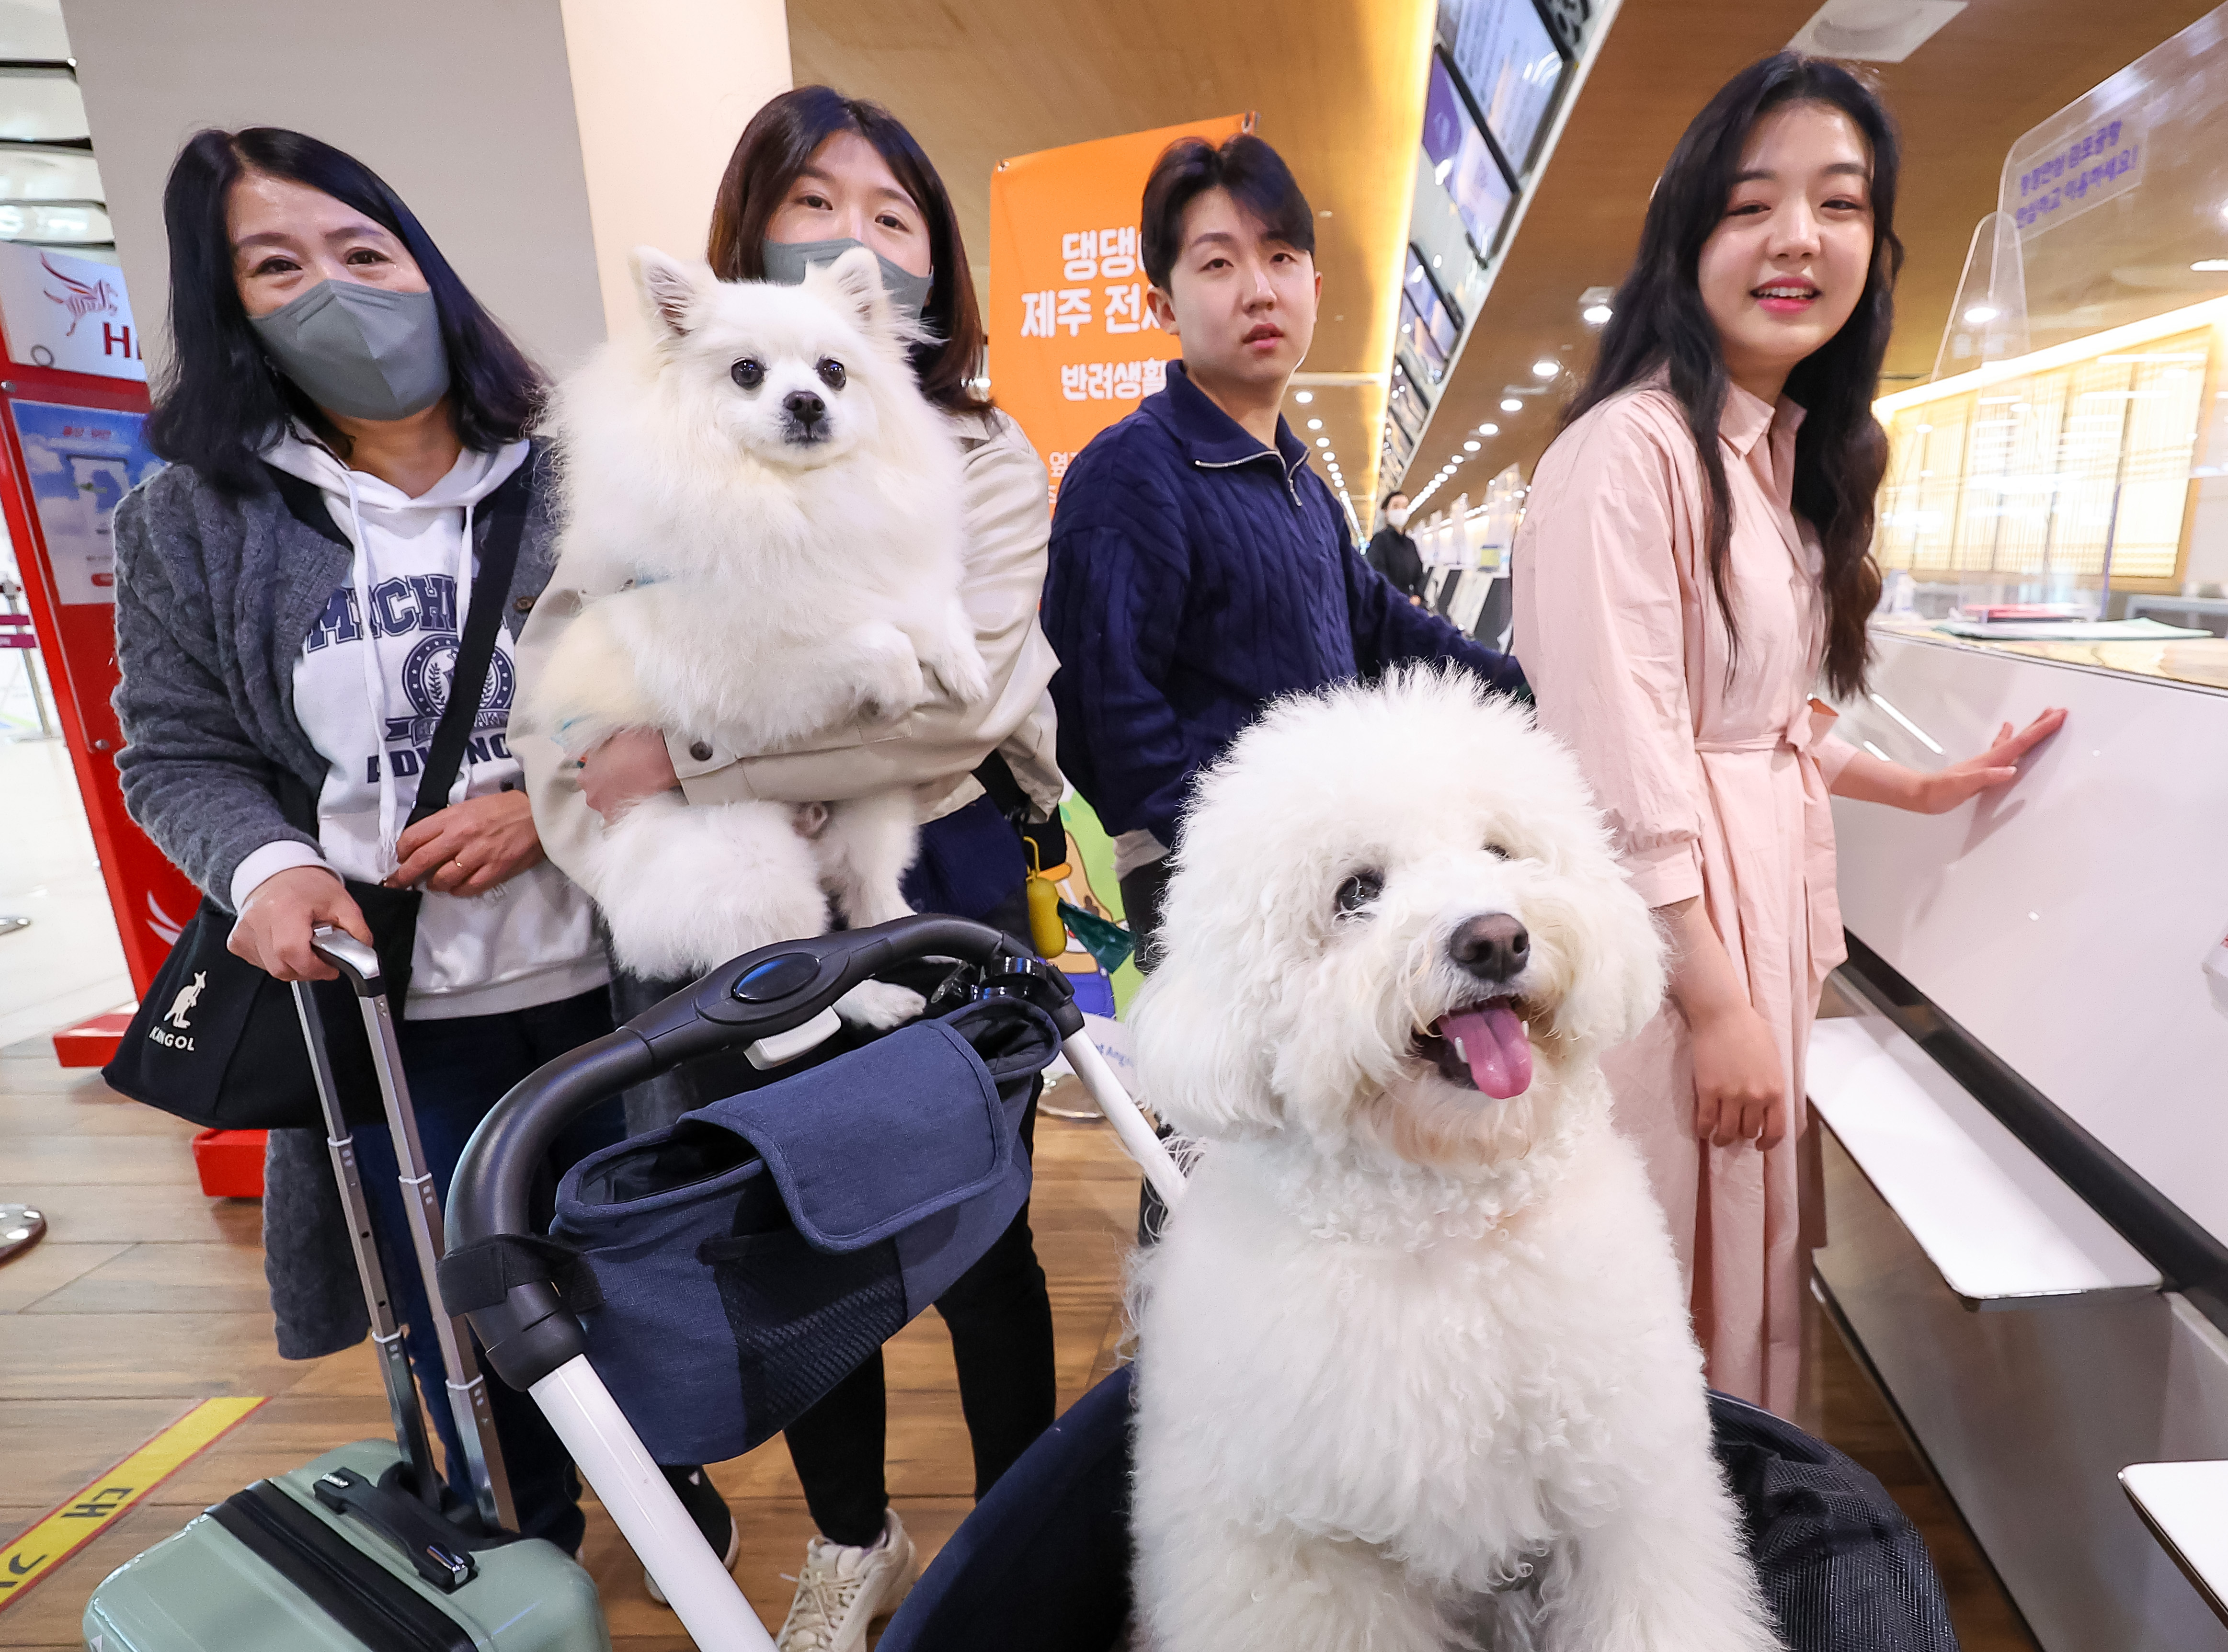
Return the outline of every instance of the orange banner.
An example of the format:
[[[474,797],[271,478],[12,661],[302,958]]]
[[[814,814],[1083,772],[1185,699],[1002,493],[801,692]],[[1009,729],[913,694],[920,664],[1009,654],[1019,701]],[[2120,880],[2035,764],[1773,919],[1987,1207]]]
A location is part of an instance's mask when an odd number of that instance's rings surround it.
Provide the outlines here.
[[[1064,147],[1003,160],[993,172],[989,205],[989,368],[994,397],[1028,434],[1048,468],[1053,500],[1068,464],[1092,438],[1162,387],[1166,362],[1181,355],[1178,344],[1155,324],[1144,299],[1149,283],[1138,252],[1138,221],[1143,189],[1155,159],[1176,138],[1196,135],[1217,144],[1245,127],[1250,117],[1234,115]]]

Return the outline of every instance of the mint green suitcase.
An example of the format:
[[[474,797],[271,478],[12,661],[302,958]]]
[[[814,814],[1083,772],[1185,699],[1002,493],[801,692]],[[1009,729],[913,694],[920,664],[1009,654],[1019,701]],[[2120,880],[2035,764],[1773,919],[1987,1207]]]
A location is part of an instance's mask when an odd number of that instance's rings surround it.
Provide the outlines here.
[[[610,1652],[611,1643],[594,1586],[586,1572],[551,1543],[504,1534],[495,1540],[472,1538],[394,1485],[405,1458],[391,1442],[368,1441],[342,1447],[298,1470],[239,1492],[109,1576],[86,1606],[82,1630],[91,1652]]]
[[[89,1599],[81,1624],[89,1652],[611,1652],[608,1630],[590,1576],[554,1545],[512,1532],[507,1481],[467,1332],[446,1320],[431,1258],[441,1254],[440,1210],[432,1198],[375,953],[337,931],[318,931],[318,950],[356,989],[381,1079],[428,1301],[433,1305],[477,1507],[462,1512],[444,1506],[423,1415],[386,1288],[347,1125],[333,1084],[314,1002],[303,986],[295,991],[328,1124],[329,1140],[395,1429],[395,1438],[346,1444],[293,1471],[246,1487],[111,1574]]]

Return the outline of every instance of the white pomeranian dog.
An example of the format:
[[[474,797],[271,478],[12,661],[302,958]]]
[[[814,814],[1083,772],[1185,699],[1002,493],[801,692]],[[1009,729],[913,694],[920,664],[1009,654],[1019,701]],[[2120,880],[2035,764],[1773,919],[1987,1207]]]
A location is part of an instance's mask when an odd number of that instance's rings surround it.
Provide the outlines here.
[[[613,592],[585,605],[527,690],[529,715],[576,755],[624,727],[653,727],[750,752],[771,752],[858,719],[893,722],[940,692],[970,704],[988,695],[989,679],[962,599],[963,475],[956,443],[917,387],[906,349],[921,335],[893,311],[872,253],[855,248],[795,286],[715,281],[708,269],[640,248],[633,269],[652,323],[648,339],[613,341],[560,387],[554,407],[565,517],[559,552],[582,584]],[[605,911],[620,961],[646,977],[695,975],[756,946],[824,932],[828,894],[855,928],[906,914],[899,884],[917,848],[918,816],[910,790],[804,807],[763,802],[691,807],[670,794],[645,800],[606,826],[582,880]],[[841,1005],[848,1019],[885,1027],[920,1010],[918,994],[868,983]]]
[[[1154,969],[1134,1010],[1139,1076],[1156,1110],[1206,1145],[1183,1200],[1139,1273],[1134,1526],[1140,1644],[1157,1652],[1765,1652],[1777,1643],[1713,1448],[1702,1370],[1667,1227],[1635,1150],[1615,1133],[1598,1057],[1644,1024],[1663,993],[1662,941],[1621,873],[1574,760],[1513,704],[1488,698],[1465,677],[1412,668],[1374,688],[1346,688],[1276,705],[1202,780],[1185,822]]]

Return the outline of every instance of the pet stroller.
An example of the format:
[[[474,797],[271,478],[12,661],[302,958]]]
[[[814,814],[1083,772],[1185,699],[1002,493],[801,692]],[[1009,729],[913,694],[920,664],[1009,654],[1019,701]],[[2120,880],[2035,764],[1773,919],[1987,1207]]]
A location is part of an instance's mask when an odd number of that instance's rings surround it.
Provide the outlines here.
[[[1063,977],[989,926],[925,916],[760,949],[530,1077],[503,1098],[471,1139],[452,1183],[441,1284],[508,1383],[530,1391],[698,1645],[712,1652],[763,1652],[772,1642],[655,1464],[725,1460],[771,1437],[938,1296],[1002,1232],[1028,1193],[1028,1167],[1015,1138],[1037,1072],[1062,1052],[1166,1204],[1180,1199],[1182,1175],[1088,1039]],[[1128,1621],[1128,1370],[1094,1387],[1028,1450],[961,1526],[885,1630],[883,1652],[1113,1652]],[[1924,1546],[1883,1489],[1853,1463],[1764,1412],[1713,1395],[1718,1450],[1746,1513],[1748,1538],[1791,1652],[1954,1652],[1955,1641]],[[534,1168],[567,1122],[627,1086],[694,1057],[741,1047],[759,1068],[790,1064],[788,1075],[582,1161],[564,1178],[551,1234],[536,1234],[528,1218]],[[860,981],[933,959],[944,974],[930,1005],[959,1007],[829,1059],[836,1000]]]

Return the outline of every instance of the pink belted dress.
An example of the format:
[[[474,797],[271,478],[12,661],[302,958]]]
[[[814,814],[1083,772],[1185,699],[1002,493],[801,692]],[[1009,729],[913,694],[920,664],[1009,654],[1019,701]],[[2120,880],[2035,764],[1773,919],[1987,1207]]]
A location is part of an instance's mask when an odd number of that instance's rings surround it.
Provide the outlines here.
[[[1686,1019],[1669,998],[1643,1033],[1607,1059],[1618,1127],[1642,1149],[1690,1284],[1693,1316],[1712,1386],[1791,1416],[1800,1380],[1800,1316],[1811,1250],[1822,1238],[1816,1136],[1803,1091],[1804,1056],[1823,978],[1845,957],[1834,882],[1834,846],[1828,788],[1853,751],[1827,731],[1832,714],[1811,705],[1824,644],[1819,553],[1790,505],[1799,407],[1732,388],[1718,435],[1732,501],[1729,585],[1740,629],[1736,655],[1706,571],[1705,473],[1681,409],[1661,375],[1588,412],[1540,460],[1514,552],[1515,649],[1537,696],[1539,724],[1575,750],[1636,889],[1656,909],[1699,897],[1751,1001],[1777,1037],[1790,1101],[1790,1133],[1767,1152],[1747,1142],[1720,1148],[1696,1139],[1691,1048]]]

